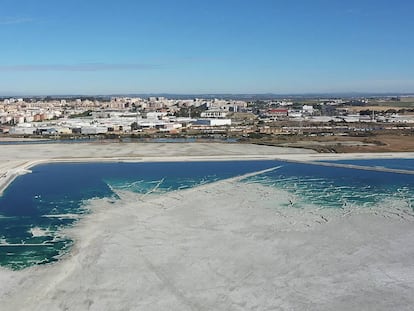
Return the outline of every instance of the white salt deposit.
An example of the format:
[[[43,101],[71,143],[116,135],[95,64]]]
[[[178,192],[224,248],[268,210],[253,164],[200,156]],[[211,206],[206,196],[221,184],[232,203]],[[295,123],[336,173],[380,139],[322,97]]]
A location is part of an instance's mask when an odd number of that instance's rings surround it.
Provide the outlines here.
[[[350,207],[342,209],[323,209],[309,205],[302,208],[286,207],[291,195],[275,188],[241,182],[235,179],[200,186],[196,188],[159,195],[151,194],[144,196],[125,191],[119,191],[120,200],[113,204],[103,198],[89,202],[93,213],[86,215],[75,228],[68,230],[67,234],[75,238],[75,245],[71,253],[55,264],[30,268],[19,272],[0,270],[0,298],[2,310],[367,310],[410,310],[414,302],[414,245],[414,214],[401,200],[389,205],[366,209]]]
[[[50,231],[48,230],[43,229],[39,227],[32,227],[34,228],[30,228],[29,232],[31,233],[33,237],[41,237],[50,235]]]

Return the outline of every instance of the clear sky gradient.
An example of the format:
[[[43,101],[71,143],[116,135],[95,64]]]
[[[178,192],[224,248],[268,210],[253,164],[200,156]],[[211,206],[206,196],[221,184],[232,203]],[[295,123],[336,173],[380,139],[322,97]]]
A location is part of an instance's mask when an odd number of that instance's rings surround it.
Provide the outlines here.
[[[0,0],[0,94],[45,94],[175,93],[179,94],[226,93],[269,93],[392,92],[414,92],[414,1],[404,0],[184,0]]]

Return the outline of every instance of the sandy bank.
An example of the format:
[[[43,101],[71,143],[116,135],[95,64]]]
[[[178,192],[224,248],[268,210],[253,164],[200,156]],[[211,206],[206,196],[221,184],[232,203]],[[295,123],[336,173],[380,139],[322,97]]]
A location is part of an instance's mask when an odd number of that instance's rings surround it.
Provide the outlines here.
[[[166,158],[171,157],[183,157],[187,156],[191,157],[202,156],[255,156],[285,154],[315,153],[314,151],[303,149],[252,145],[248,144],[212,143],[117,143],[97,142],[95,143],[53,144],[19,145],[6,145],[0,146],[1,150],[0,159],[22,159],[26,160],[45,159],[68,158],[123,158],[162,157]]]
[[[400,201],[388,202],[386,206],[370,209],[353,209],[335,210],[319,209],[315,206],[305,206],[301,209],[282,207],[289,202],[289,194],[274,188],[240,182],[236,178],[182,191],[176,191],[160,196],[143,196],[128,192],[119,192],[121,198],[115,205],[106,200],[97,200],[90,202],[94,213],[84,218],[78,226],[67,233],[77,240],[72,253],[56,264],[31,268],[20,272],[0,271],[0,300],[7,310],[366,310],[410,310],[414,302],[412,294],[414,290],[414,246],[410,241],[414,239],[413,212]]]
[[[288,159],[304,161],[310,161],[322,159],[387,158],[414,158],[414,153],[383,153],[319,154],[312,150],[247,144],[225,143],[98,143],[59,144],[55,143],[50,144],[24,145],[6,145],[0,146],[0,172],[19,162],[40,161],[94,161],[109,160],[158,161],[208,160],[241,159]]]

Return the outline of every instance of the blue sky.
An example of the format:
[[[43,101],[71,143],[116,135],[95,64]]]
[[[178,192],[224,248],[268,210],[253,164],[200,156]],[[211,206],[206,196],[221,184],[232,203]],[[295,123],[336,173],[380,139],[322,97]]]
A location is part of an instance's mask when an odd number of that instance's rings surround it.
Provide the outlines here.
[[[407,0],[220,0],[201,1],[197,0],[65,0],[0,0],[0,94],[102,94],[125,93],[270,93],[367,92],[414,92],[414,2]]]

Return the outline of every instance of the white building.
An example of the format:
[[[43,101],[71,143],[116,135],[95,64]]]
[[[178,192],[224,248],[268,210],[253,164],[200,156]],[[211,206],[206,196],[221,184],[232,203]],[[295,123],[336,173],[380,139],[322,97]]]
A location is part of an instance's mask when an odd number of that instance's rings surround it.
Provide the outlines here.
[[[314,111],[314,107],[310,105],[303,105],[302,110],[303,114],[308,115],[313,115]]]
[[[84,126],[82,127],[81,128],[81,134],[89,135],[100,134],[106,134],[108,131],[107,127],[97,126]]]
[[[214,110],[209,110],[202,112],[200,116],[202,117],[200,118],[226,118],[227,114],[227,112],[226,111]]]
[[[31,135],[35,133],[36,128],[32,127],[31,124],[25,123],[11,128],[9,132],[10,135]]]
[[[231,119],[197,119],[194,123],[193,121],[193,125],[198,126],[230,126],[231,124]]]

